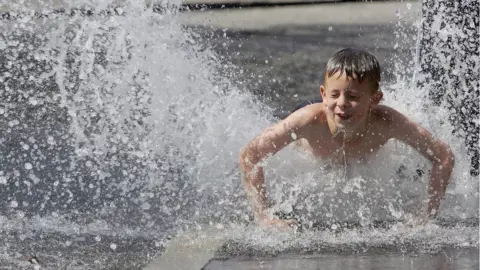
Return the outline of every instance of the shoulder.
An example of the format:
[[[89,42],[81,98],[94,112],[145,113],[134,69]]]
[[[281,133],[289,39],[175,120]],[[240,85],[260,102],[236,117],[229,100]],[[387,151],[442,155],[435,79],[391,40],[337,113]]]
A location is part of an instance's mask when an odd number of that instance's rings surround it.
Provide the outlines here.
[[[321,103],[314,103],[301,108],[289,115],[285,120],[285,121],[289,122],[294,123],[296,127],[303,127],[322,122],[326,122],[326,118],[325,114],[324,105]]]
[[[377,105],[371,109],[371,117],[377,128],[381,130],[383,134],[389,134],[389,137],[395,137],[399,132],[403,131],[407,128],[412,124],[408,118],[404,115],[398,111],[388,106],[384,105]]]
[[[377,105],[372,108],[371,114],[374,119],[379,122],[389,124],[403,122],[408,121],[408,118],[404,115],[398,111],[388,106],[384,105]]]
[[[311,134],[311,130],[322,126],[327,126],[327,124],[324,107],[323,103],[314,103],[301,108],[296,111],[292,113],[286,118],[277,124],[277,128],[284,130],[289,130],[294,131],[301,139]]]

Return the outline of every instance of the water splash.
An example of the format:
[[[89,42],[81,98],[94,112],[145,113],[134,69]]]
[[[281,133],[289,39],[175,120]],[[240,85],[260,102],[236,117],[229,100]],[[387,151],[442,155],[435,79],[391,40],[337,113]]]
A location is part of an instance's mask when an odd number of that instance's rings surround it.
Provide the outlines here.
[[[2,49],[4,53],[2,84],[2,125],[5,131],[2,146],[4,168],[2,175],[4,201],[2,206],[7,216],[58,215],[81,221],[103,218],[149,228],[158,222],[166,228],[201,213],[207,205],[202,203],[217,192],[217,183],[226,180],[238,182],[238,176],[234,172],[239,148],[260,127],[251,127],[247,121],[234,121],[234,119],[248,119],[264,125],[268,124],[268,111],[257,104],[252,96],[237,89],[221,75],[220,64],[214,53],[202,46],[196,34],[185,30],[176,22],[175,10],[158,13],[142,5],[123,7],[129,11],[120,16],[74,14],[68,15],[51,13],[48,17],[24,14],[3,24]],[[231,196],[236,196],[229,187],[225,192]]]
[[[203,45],[201,36],[177,23],[176,10],[165,7],[161,13],[154,11],[154,6],[134,1],[119,8],[115,2],[98,1],[94,2],[65,2],[64,10],[85,5],[86,13],[52,12],[59,9],[51,1],[35,7],[19,3],[8,6],[14,19],[4,20],[1,26],[0,124],[4,131],[0,144],[2,170],[0,174],[2,220],[3,236],[15,232],[21,236],[5,237],[6,257],[19,258],[8,252],[8,248],[26,250],[25,246],[42,242],[43,234],[60,234],[58,244],[67,251],[73,242],[98,242],[116,253],[128,246],[120,243],[126,238],[156,238],[155,246],[161,248],[171,234],[207,223],[238,227],[238,235],[248,235],[240,224],[250,221],[248,206],[240,185],[237,163],[238,150],[250,139],[273,121],[273,111],[256,101],[255,97],[239,88],[222,74],[227,71],[216,54]],[[372,162],[374,168],[360,164],[348,170],[349,178],[339,177],[337,169],[321,166],[291,147],[274,157],[269,164],[268,178],[275,211],[290,212],[294,210],[306,224],[313,226],[314,221],[325,221],[329,227],[340,221],[359,221],[364,227],[379,219],[401,219],[416,211],[426,179],[416,174],[416,170],[426,172],[428,167],[422,159],[401,145],[391,144],[379,153]],[[466,175],[468,162],[463,159],[465,150],[453,134],[444,138],[453,145],[458,161],[442,215],[456,219],[478,218],[478,193],[472,190],[479,185]],[[386,101],[433,131],[448,131],[452,128],[441,118],[447,111],[427,111],[428,97],[420,91],[409,91],[407,95],[386,94]],[[399,236],[391,231],[386,232],[375,230],[359,234],[359,239],[367,239],[373,234],[383,242]],[[331,245],[348,244],[351,231],[343,238],[335,238],[329,232],[319,233],[315,239],[331,239]],[[271,243],[259,232],[253,232],[254,238],[263,240],[263,247]],[[280,247],[281,236],[273,236],[272,246]],[[468,245],[478,246],[478,238],[472,236]],[[56,257],[55,267],[69,264]],[[383,161],[393,157],[399,162],[387,164]],[[454,236],[453,244],[459,244],[464,238]],[[305,237],[296,244],[311,245]],[[41,7],[41,16],[29,12]],[[110,14],[101,12],[111,8],[115,11]],[[406,168],[398,173],[399,164]],[[96,262],[87,261],[84,265],[92,265]]]

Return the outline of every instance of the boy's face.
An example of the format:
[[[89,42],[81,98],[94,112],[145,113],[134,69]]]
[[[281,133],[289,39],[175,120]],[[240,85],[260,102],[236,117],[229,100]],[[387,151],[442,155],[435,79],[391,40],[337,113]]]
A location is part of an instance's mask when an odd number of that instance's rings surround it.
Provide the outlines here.
[[[341,74],[338,72],[329,77],[327,76],[325,80],[325,84],[320,87],[321,96],[326,107],[326,113],[330,123],[334,122],[336,131],[343,131],[354,132],[364,127],[364,124],[367,118],[370,107],[373,104],[378,104],[383,94],[379,91],[374,92],[372,85],[364,79],[361,84],[357,79],[347,77],[345,73]]]

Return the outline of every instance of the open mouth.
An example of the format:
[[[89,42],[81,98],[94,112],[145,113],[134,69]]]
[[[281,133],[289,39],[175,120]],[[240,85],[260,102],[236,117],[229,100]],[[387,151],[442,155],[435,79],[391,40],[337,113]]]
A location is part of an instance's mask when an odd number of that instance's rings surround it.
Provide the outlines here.
[[[351,115],[349,114],[337,114],[339,113],[335,114],[342,120],[347,120],[351,118]]]

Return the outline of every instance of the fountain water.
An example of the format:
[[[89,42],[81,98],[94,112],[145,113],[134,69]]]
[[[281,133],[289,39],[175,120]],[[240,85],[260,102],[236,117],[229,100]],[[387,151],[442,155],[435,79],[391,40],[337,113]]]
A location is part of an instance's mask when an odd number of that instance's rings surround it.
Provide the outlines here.
[[[464,139],[468,149],[468,154],[471,159],[471,175],[479,175],[479,151],[478,147],[479,141],[480,125],[478,120],[479,116],[480,92],[479,79],[479,45],[480,35],[478,30],[480,10],[479,1],[459,1],[425,0],[422,5],[423,20],[420,39],[419,58],[421,75],[418,84],[420,88],[427,90],[435,107],[442,106],[449,108],[448,119],[455,128],[453,132]]]

